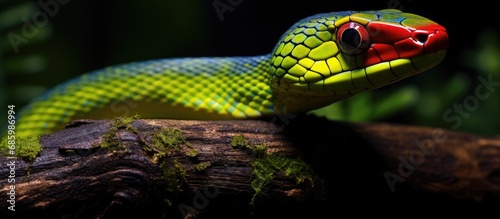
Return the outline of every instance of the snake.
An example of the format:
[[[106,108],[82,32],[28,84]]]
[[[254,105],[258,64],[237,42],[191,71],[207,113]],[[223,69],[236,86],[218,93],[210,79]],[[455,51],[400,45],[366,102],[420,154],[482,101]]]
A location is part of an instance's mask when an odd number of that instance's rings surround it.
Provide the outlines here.
[[[375,89],[423,72],[437,65],[444,59],[449,42],[446,30],[442,25],[422,16],[393,9],[368,11],[346,11],[322,13],[310,16],[295,23],[281,36],[271,52],[263,55],[249,56],[164,58],[114,65],[83,74],[54,87],[33,100],[20,110],[16,118],[16,136],[38,136],[62,129],[68,122],[78,119],[108,119],[124,116],[140,115],[141,118],[215,120],[253,119],[285,114],[296,114],[310,111],[350,97],[359,93]]]

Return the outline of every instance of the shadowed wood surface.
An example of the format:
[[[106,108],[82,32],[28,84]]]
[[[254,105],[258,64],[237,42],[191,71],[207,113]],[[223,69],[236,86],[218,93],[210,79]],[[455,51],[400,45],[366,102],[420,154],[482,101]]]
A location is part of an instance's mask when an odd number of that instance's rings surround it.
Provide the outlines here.
[[[498,206],[500,190],[500,140],[442,129],[382,123],[362,123],[334,122],[310,116],[300,116],[290,120],[284,117],[267,120],[227,121],[145,120],[135,120],[129,125],[116,126],[110,121],[83,120],[72,123],[65,129],[40,138],[43,150],[32,163],[16,159],[15,213],[8,210],[9,202],[0,201],[1,215],[16,216],[50,216],[54,218],[113,218],[117,216],[138,216],[152,218],[215,218],[268,218],[292,216],[318,216],[332,211],[343,212],[348,207],[368,208],[384,204],[385,209],[378,208],[374,213],[383,213],[387,208],[411,211],[417,209],[424,215],[429,209],[460,214],[467,211],[487,212]],[[283,157],[307,163],[312,169],[313,180],[300,182],[289,175],[287,171],[274,170],[270,181],[262,187],[263,191],[256,195],[256,160],[269,155]],[[185,141],[177,150],[169,151],[163,156],[156,156],[160,150],[153,142],[153,133],[163,127],[179,129]],[[10,191],[8,158],[0,157],[2,164],[0,171],[2,195]],[[265,155],[243,146],[231,146],[235,136],[241,136],[252,145],[265,145]]]

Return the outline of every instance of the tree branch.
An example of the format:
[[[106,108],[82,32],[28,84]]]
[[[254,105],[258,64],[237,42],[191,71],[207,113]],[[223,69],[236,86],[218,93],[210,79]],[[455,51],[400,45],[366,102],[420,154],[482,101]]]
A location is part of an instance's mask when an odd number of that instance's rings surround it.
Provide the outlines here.
[[[320,215],[335,205],[340,212],[344,206],[362,206],[380,202],[400,208],[416,207],[423,198],[426,204],[452,203],[456,206],[487,206],[491,203],[499,203],[500,186],[500,140],[442,129],[381,123],[363,123],[333,122],[305,115],[280,124],[285,120],[207,121],[163,120],[110,121],[81,120],[73,122],[65,129],[40,138],[43,150],[32,163],[16,159],[15,184],[6,181],[11,173],[8,165],[2,165],[0,172],[1,195],[11,192],[10,185],[15,185],[15,216],[32,215],[71,218],[87,218],[119,216],[184,217],[277,217],[297,215]],[[9,202],[1,201],[0,211],[11,214]],[[5,157],[0,157],[3,164],[13,162]]]

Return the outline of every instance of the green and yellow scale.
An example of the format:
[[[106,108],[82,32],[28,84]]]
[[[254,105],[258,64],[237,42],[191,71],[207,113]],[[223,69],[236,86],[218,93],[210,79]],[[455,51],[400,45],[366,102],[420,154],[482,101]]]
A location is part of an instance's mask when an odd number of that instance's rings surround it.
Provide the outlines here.
[[[443,61],[448,43],[448,38],[445,28],[426,18],[392,9],[387,10],[355,12],[351,11],[318,14],[299,21],[286,31],[270,54],[250,57],[220,57],[164,59],[138,62],[114,66],[88,73],[58,86],[34,100],[21,111],[16,122],[16,136],[31,136],[45,134],[61,128],[70,121],[79,118],[98,119],[138,115],[144,118],[203,119],[236,119],[255,118],[284,113],[299,113],[325,106],[361,92],[389,84],[424,71]]]

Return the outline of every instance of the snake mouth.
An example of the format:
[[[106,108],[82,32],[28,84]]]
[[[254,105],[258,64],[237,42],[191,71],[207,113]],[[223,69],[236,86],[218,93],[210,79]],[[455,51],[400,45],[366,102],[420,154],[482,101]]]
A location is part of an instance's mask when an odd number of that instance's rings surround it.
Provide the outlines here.
[[[436,24],[431,24],[414,28],[407,28],[400,25],[390,25],[373,22],[367,25],[367,28],[370,35],[371,46],[367,51],[364,57],[364,66],[369,66],[377,63],[394,60],[402,58],[410,58],[447,49],[449,43],[448,34],[443,26]],[[384,28],[384,31],[376,31],[382,28]]]

